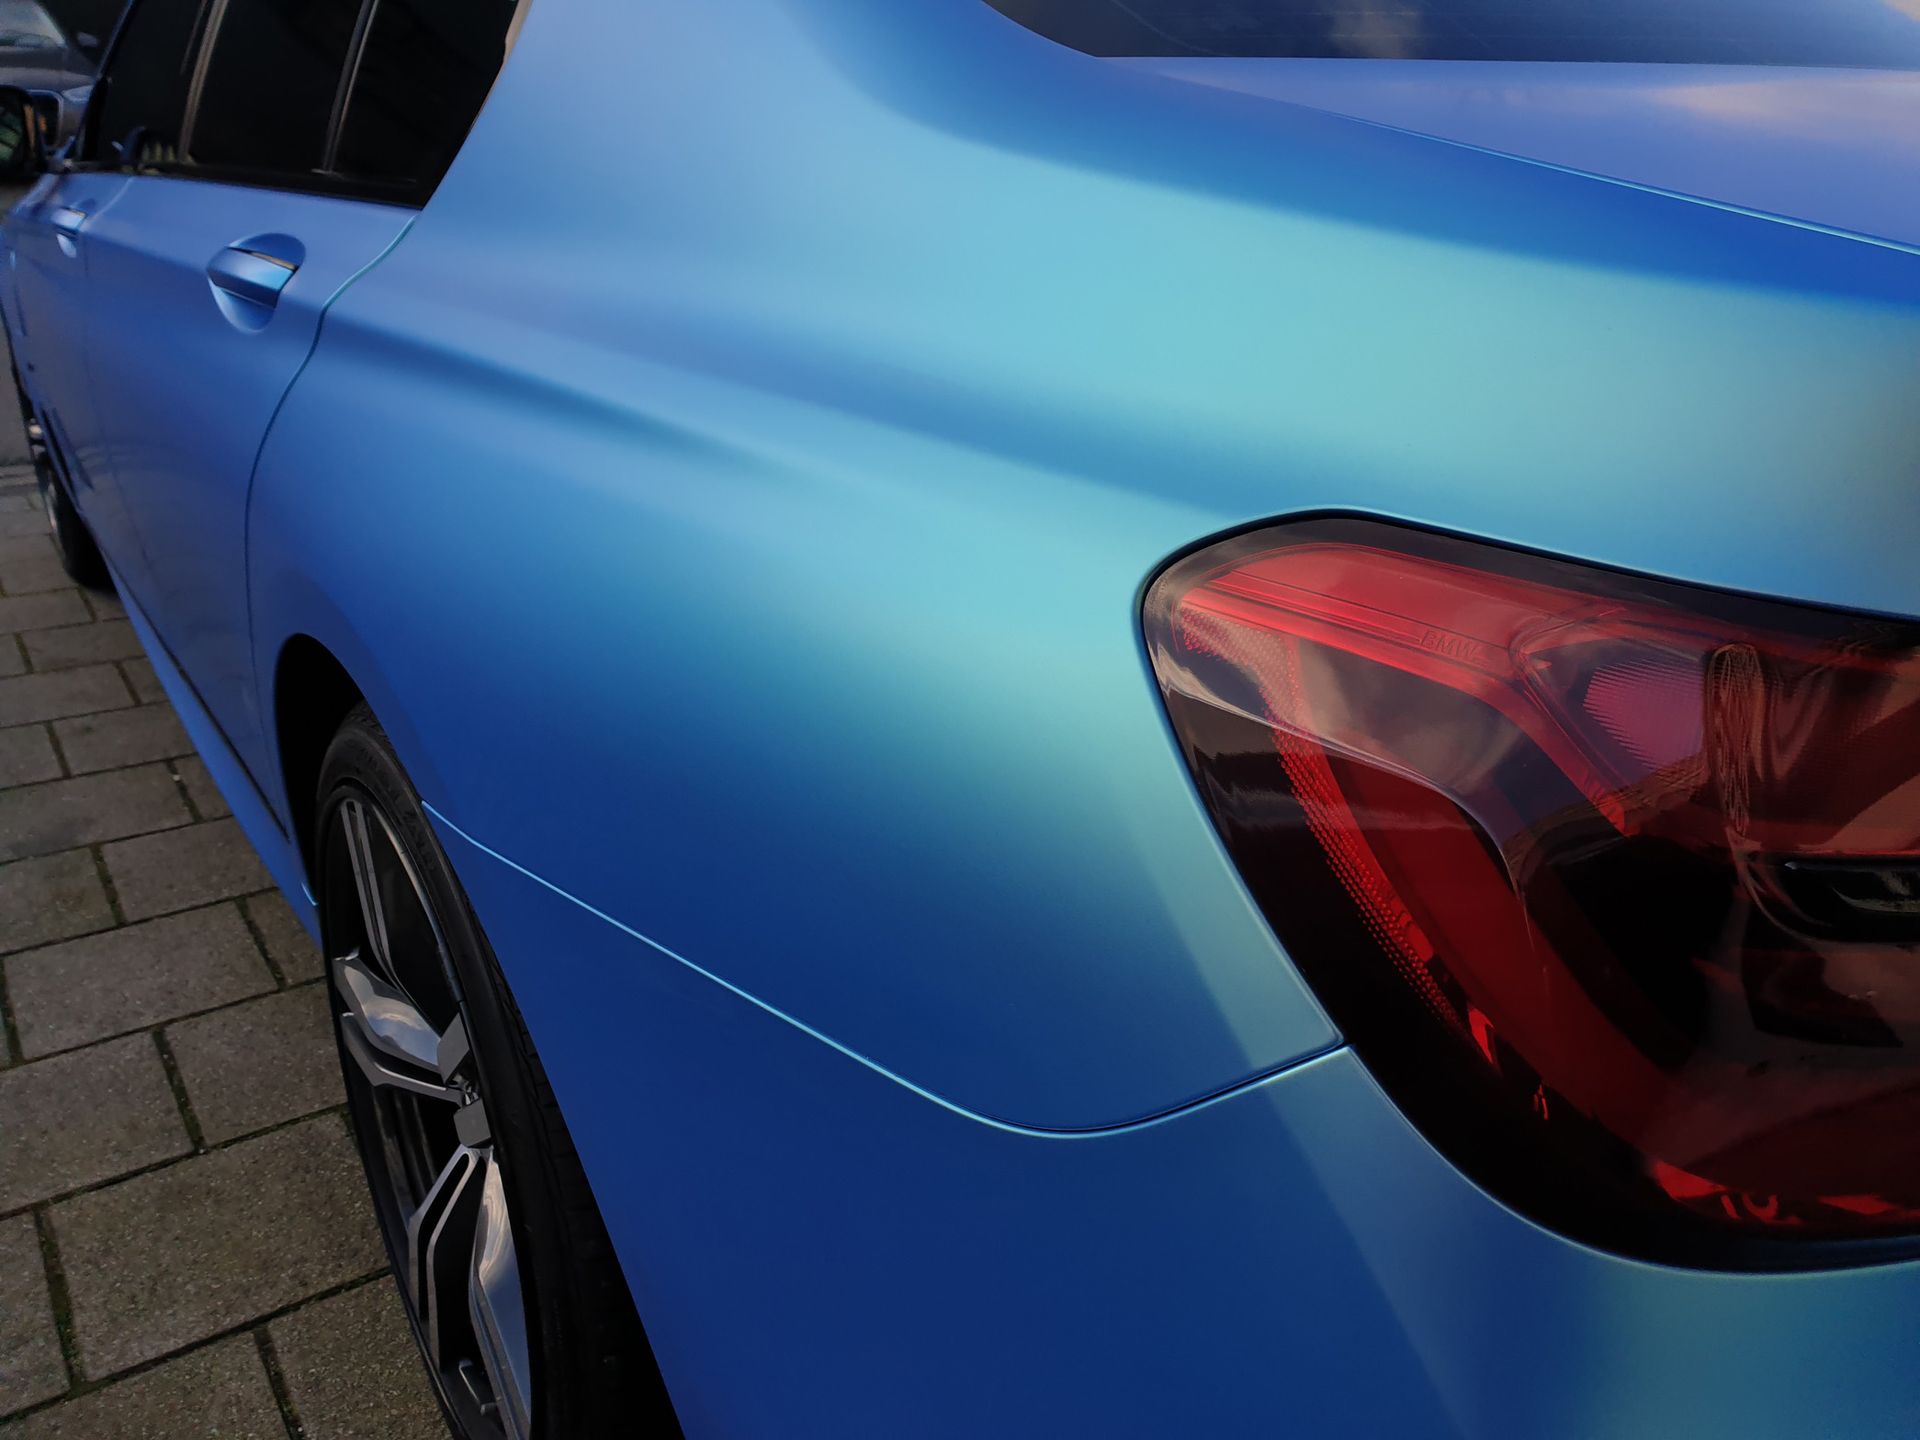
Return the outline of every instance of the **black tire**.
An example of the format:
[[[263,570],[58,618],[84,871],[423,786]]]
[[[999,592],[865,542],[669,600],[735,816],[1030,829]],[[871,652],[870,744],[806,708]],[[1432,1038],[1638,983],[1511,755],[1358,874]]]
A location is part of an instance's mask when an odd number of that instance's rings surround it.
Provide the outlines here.
[[[38,418],[15,372],[14,379],[39,491],[51,536],[64,571],[77,583],[95,589],[111,589],[111,576],[92,534],[74,504],[52,456]]]
[[[112,581],[103,557],[89,529],[74,505],[43,448],[35,454],[36,476],[51,535],[63,569],[77,584],[98,590],[111,590]]]
[[[386,1242],[414,1332],[451,1425],[462,1440],[510,1440],[521,1432],[503,1421],[481,1341],[481,1362],[462,1361],[444,1326],[441,1363],[435,1361],[423,1284],[411,1284],[406,1211],[431,1209],[438,1186],[417,1206],[401,1152],[450,1113],[464,1154],[491,1153],[508,1211],[531,1370],[530,1434],[542,1440],[588,1440],[619,1436],[676,1436],[680,1433],[612,1245],[552,1092],[485,938],[387,738],[364,704],[347,717],[325,756],[319,781],[314,859],[330,985],[354,1125]],[[373,946],[359,875],[376,876],[379,920],[395,981],[444,1034],[438,1049],[444,1077],[461,1088],[460,1109],[443,1109],[370,1081],[366,1063],[352,1053],[353,1008],[346,989],[366,981],[342,968]],[[447,1068],[454,1011],[471,1050],[471,1067]],[[400,883],[410,880],[436,934],[426,942]],[[416,1105],[416,1132],[395,1140],[397,1117],[406,1103]],[[412,873],[381,877],[388,841]],[[437,948],[444,994],[427,963],[402,952]],[[433,1234],[460,1234],[450,1218],[433,1222]],[[476,1240],[467,1238],[465,1250],[478,1267]],[[469,1149],[484,1131],[487,1151]]]

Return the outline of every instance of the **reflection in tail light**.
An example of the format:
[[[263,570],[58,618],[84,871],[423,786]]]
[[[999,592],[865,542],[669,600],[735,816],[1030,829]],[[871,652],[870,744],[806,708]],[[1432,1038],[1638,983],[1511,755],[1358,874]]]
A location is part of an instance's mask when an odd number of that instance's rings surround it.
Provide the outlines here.
[[[1145,615],[1153,662],[1177,731],[1212,814],[1268,919],[1372,1069],[1423,1127],[1498,1191],[1548,1219],[1636,1249],[1634,1234],[1829,1240],[1920,1232],[1920,627],[1710,593],[1367,522],[1326,520],[1239,537],[1178,562],[1151,587]]]

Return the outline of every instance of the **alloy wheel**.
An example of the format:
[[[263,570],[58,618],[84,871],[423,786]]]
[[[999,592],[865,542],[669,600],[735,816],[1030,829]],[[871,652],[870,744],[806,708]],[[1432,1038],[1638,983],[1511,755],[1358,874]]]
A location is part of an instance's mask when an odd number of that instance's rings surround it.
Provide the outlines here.
[[[466,1436],[530,1440],[533,1391],[529,1338],[512,1219],[478,1066],[461,1013],[458,982],[434,909],[390,823],[371,796],[352,786],[332,804],[324,830],[322,920],[339,1042],[376,1209],[413,1325],[447,1405]]]
[[[71,560],[77,549],[71,526],[63,510],[64,497],[60,493],[58,480],[40,421],[25,401],[23,395],[21,405],[39,496],[51,539],[62,557]]]
[[[35,456],[36,478],[39,496],[51,539],[58,553],[64,558],[72,555],[75,548],[71,534],[60,507],[61,498],[57,490],[58,482],[52,474],[51,463],[43,451]]]

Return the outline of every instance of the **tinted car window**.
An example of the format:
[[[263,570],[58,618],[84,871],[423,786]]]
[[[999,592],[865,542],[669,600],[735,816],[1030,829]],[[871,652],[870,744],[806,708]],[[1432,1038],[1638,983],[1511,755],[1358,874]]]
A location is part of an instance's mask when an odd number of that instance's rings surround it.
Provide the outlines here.
[[[348,100],[334,167],[340,174],[427,192],[437,183],[463,142],[501,66],[516,0],[376,0]]]
[[[231,0],[214,40],[189,143],[193,164],[261,175],[298,178],[316,173],[323,164],[338,88],[360,10],[359,0]]]
[[[1536,0],[1521,5],[1512,0],[990,0],[1000,11],[1056,41],[1099,55],[1197,55],[1706,63],[1920,68],[1920,5],[1908,0]]]
[[[195,42],[207,0],[137,0],[117,40],[91,124],[86,154],[93,159],[112,160],[111,146],[141,131],[140,151],[149,158],[169,158],[178,142],[192,66]]]

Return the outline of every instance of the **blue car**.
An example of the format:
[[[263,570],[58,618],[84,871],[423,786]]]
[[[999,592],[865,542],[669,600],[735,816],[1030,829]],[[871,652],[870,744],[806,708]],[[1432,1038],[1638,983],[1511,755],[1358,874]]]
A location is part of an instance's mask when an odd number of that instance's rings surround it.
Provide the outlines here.
[[[1920,100],[1920,10],[1909,0],[1543,0],[225,0],[134,0],[78,134],[6,221],[1,296],[53,531],[76,578],[112,582],[230,805],[324,949],[355,1128],[414,1334],[461,1437],[786,1437],[1914,1437],[1920,1423]],[[15,92],[13,162],[43,164]]]

